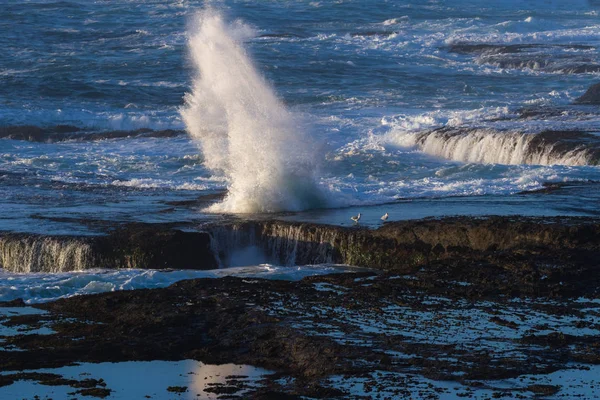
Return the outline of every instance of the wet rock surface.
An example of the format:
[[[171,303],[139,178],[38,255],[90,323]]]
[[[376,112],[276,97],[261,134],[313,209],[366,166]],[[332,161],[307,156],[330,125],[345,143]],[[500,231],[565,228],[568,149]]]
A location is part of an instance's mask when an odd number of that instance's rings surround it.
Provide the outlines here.
[[[346,228],[342,227],[279,221],[265,221],[243,222],[210,229],[218,245],[229,242],[229,246],[221,247],[222,252],[232,251],[233,246],[255,245],[262,247],[266,255],[275,262],[286,264],[340,263],[377,269],[410,273],[438,261],[450,260],[472,263],[493,263],[503,257],[516,265],[529,263],[541,266],[554,263],[547,260],[554,260],[572,273],[577,271],[570,266],[577,265],[582,268],[581,277],[595,268],[594,263],[585,261],[600,256],[600,222],[592,218],[528,218],[515,216],[482,218],[458,217],[393,222],[375,230],[357,227]],[[252,238],[245,242],[242,238]]]
[[[73,298],[37,306],[50,312],[39,316],[14,316],[10,323],[25,325],[40,320],[57,332],[51,335],[18,335],[3,338],[4,344],[20,351],[2,351],[0,365],[3,370],[18,370],[60,366],[75,362],[196,359],[215,364],[231,363],[256,365],[278,372],[253,393],[259,399],[268,392],[323,398],[346,397],[352,393],[344,383],[336,385],[335,380],[365,379],[373,394],[391,389],[389,381],[399,377],[454,382],[468,388],[477,388],[481,380],[493,393],[496,380],[512,379],[527,374],[542,375],[566,368],[574,363],[599,364],[600,307],[592,298],[598,298],[595,289],[589,291],[587,300],[577,302],[566,298],[559,289],[550,296],[515,296],[514,290],[496,286],[495,268],[480,266],[477,274],[469,273],[473,266],[442,266],[437,265],[410,275],[364,273],[314,277],[298,282],[271,281],[239,278],[205,279],[180,282],[165,289],[130,291]],[[536,393],[550,388],[539,386],[500,390],[507,395],[527,392]],[[217,393],[236,393],[234,384],[210,389]],[[530,286],[526,278],[504,277],[507,282]],[[455,280],[453,272],[462,270],[461,281]],[[389,377],[380,380],[373,372]],[[8,375],[7,379],[27,379]]]
[[[107,225],[108,234],[95,236],[46,235],[0,232],[0,267],[12,272],[59,272],[83,270],[97,268],[143,268],[162,269],[166,268],[187,269],[215,269],[218,265],[211,249],[211,238],[207,232],[190,232],[174,229],[170,225],[154,224],[128,224],[113,228]]]
[[[306,230],[296,238],[319,237],[318,229],[343,242],[331,242],[341,247],[353,245],[355,250],[337,253],[368,264],[378,271],[311,277],[295,282],[228,277],[182,281],[163,289],[126,291],[76,297],[34,306],[46,312],[4,317],[0,325],[18,327],[23,333],[0,336],[0,367],[4,372],[57,367],[77,362],[104,362],[193,359],[212,364],[249,364],[275,371],[251,389],[235,377],[205,390],[224,398],[247,389],[246,398],[343,398],[398,397],[443,398],[449,395],[470,398],[569,396],[576,384],[554,379],[552,374],[593,373],[600,363],[600,276],[598,269],[600,226],[596,220],[571,218],[457,218],[391,223],[376,231],[266,221],[251,223],[265,235],[292,228]],[[587,380],[588,393],[599,394],[598,381]],[[94,382],[94,390],[105,395],[110,388]],[[50,379],[12,374],[7,379]],[[24,304],[15,301],[0,306],[18,308]],[[47,327],[51,332],[37,334],[39,327]],[[418,260],[411,251],[423,255]]]
[[[447,52],[463,55],[473,56],[476,63],[482,65],[488,65],[503,69],[535,70],[550,73],[577,74],[594,73],[600,71],[600,66],[593,46],[560,44],[516,44],[456,43],[447,47]]]
[[[515,216],[511,217],[459,217],[391,222],[373,230],[358,226],[344,227],[309,223],[268,220],[242,221],[199,226],[184,226],[185,230],[179,229],[181,224],[150,224],[136,223],[104,226],[105,234],[96,236],[42,235],[0,232],[0,267],[18,272],[83,270],[93,268],[138,268],[211,269],[227,265],[227,255],[249,246],[255,246],[263,252],[264,261],[284,265],[301,265],[323,263],[337,263],[386,270],[412,272],[418,267],[438,260],[453,259],[481,262],[493,261],[500,256],[525,257],[531,261],[550,257],[570,266],[569,262],[579,262],[582,258],[600,255],[600,221],[594,218],[580,217],[552,217],[540,218]]]
[[[595,50],[594,46],[571,44],[557,44],[553,45],[545,44],[497,44],[475,43],[456,43],[449,46],[447,51],[460,54],[479,54],[483,53],[494,54],[508,54],[521,53],[535,50],[555,48],[555,49],[574,50]]]
[[[598,83],[593,85],[580,97],[574,102],[577,104],[583,104],[600,105],[600,83]]]
[[[92,131],[69,125],[59,125],[48,127],[44,127],[29,125],[21,125],[17,126],[0,126],[0,138],[38,142],[50,143],[68,141],[90,141],[112,139],[151,137],[172,137],[185,135],[185,131],[179,130],[156,130],[148,129],[126,130]]]

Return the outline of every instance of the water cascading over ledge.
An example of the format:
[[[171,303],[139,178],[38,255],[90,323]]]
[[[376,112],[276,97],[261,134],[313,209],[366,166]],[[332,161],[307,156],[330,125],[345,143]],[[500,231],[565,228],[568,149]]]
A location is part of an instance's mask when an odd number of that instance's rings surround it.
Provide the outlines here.
[[[205,232],[186,232],[161,226],[154,226],[150,224],[133,224],[112,231],[105,235],[97,236],[45,235],[16,233],[0,233],[0,267],[11,272],[29,273],[34,272],[55,272],[78,271],[97,268],[110,269],[126,268],[179,269],[213,269],[217,267],[217,262],[211,249],[211,236]]]
[[[431,262],[454,259],[477,262],[502,256],[527,253],[544,257],[569,259],[600,256],[600,221],[587,218],[546,218],[504,217],[473,218],[469,217],[452,217],[440,219],[405,221],[390,223],[376,230],[358,227],[347,228],[335,226],[279,221],[249,221],[208,228],[212,235],[214,249],[223,266],[229,266],[229,256],[237,251],[253,247],[260,253],[263,262],[290,265],[336,263],[387,270],[410,271]]]
[[[449,218],[391,222],[376,230],[359,227],[344,227],[285,221],[247,221],[202,227],[207,232],[187,232],[160,225],[134,224],[112,231],[103,236],[52,236],[0,233],[0,267],[13,272],[57,272],[101,268],[206,269],[267,263],[290,266],[327,263],[342,264],[408,273],[433,264],[465,263],[475,271],[481,263],[493,264],[501,258],[516,271],[522,269],[559,268],[563,271],[596,271],[596,260],[600,259],[600,220],[589,218],[560,217],[548,218],[508,217],[449,217]]]
[[[388,141],[392,144],[403,146],[414,147],[427,154],[458,162],[492,164],[519,165],[523,164],[532,165],[562,165],[575,166],[598,165],[600,161],[600,136],[586,132],[572,131],[545,131],[537,133],[514,132],[480,128],[468,128],[444,127],[429,131],[416,133],[412,132],[394,131],[388,135]]]
[[[8,234],[0,238],[0,266],[8,271],[21,273],[42,272],[58,272],[83,270],[89,268],[97,263],[91,244],[86,238],[62,237],[53,237],[36,235],[16,234]]]
[[[213,237],[214,250],[223,267],[236,266],[241,262],[247,265],[249,260],[238,260],[242,256],[251,254],[255,259],[250,262],[259,263],[269,263],[288,266],[329,263],[341,263],[345,259],[340,252],[339,239],[348,235],[347,229],[331,226],[311,224],[295,224],[278,221],[262,222],[248,221],[219,226],[214,226],[208,229]]]

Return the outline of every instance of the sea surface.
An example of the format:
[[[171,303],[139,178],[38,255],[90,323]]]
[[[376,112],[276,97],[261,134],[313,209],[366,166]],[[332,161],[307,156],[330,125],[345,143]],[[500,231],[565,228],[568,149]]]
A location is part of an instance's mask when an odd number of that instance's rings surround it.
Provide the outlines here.
[[[362,212],[362,224],[378,227],[380,215],[388,211],[391,220],[462,214],[598,215],[600,171],[600,107],[572,104],[591,85],[600,81],[600,2],[593,0],[553,1],[549,0],[472,2],[463,0],[397,1],[338,0],[334,1],[29,1],[3,0],[0,14],[0,230],[46,233],[93,233],[82,220],[144,221],[149,222],[206,221],[261,216],[350,225],[350,216]]]

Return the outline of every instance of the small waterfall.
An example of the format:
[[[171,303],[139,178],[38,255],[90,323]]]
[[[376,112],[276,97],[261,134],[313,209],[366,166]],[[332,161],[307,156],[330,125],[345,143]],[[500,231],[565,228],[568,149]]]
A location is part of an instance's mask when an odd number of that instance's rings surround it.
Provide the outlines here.
[[[540,165],[568,165],[572,166],[595,165],[600,161],[600,138],[583,132],[571,132],[547,131],[535,134],[499,131],[488,129],[475,129],[451,128],[447,127],[427,132],[414,133],[404,132],[391,132],[388,136],[388,140],[392,143],[404,146],[413,146],[430,155],[456,161],[472,163],[517,165],[521,164]]]
[[[245,265],[267,263],[290,266],[299,265],[345,262],[338,242],[337,227],[317,227],[313,225],[294,224],[277,221],[273,222],[247,222],[215,227],[210,230],[213,239],[215,251],[222,267],[238,266],[236,260],[239,256],[245,256]]]
[[[0,237],[0,267],[11,272],[27,273],[34,272],[59,272],[84,270],[94,263],[92,248],[86,241],[69,238],[62,238],[44,237],[29,235],[9,235]]]
[[[259,245],[259,240],[256,239],[256,230],[254,225],[249,223],[240,223],[226,226],[216,226],[210,229],[212,250],[220,268],[251,265],[256,264],[273,263],[262,250]]]
[[[280,262],[286,265],[296,265],[330,263],[334,263],[342,261],[339,256],[339,250],[336,250],[336,230],[325,227],[319,227],[311,226],[310,228],[304,225],[296,225],[276,223],[263,224],[262,236],[266,248],[269,252],[272,258],[280,260]]]

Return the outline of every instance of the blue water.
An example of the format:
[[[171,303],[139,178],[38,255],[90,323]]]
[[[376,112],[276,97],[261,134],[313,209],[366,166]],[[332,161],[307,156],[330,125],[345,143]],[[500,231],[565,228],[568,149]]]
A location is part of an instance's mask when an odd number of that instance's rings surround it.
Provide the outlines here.
[[[210,1],[210,6],[232,27],[242,24],[250,32],[240,43],[258,73],[292,114],[302,119],[319,159],[317,182],[330,201],[328,208],[353,207],[347,215],[365,207],[393,203],[402,219],[414,215],[401,207],[409,200],[415,216],[442,215],[446,203],[451,213],[545,213],[594,215],[598,197],[594,186],[585,192],[594,202],[582,201],[581,192],[545,198],[530,206],[518,193],[541,188],[544,182],[583,182],[600,180],[600,169],[596,166],[551,160],[543,165],[518,160],[511,165],[487,159],[508,150],[494,143],[484,148],[485,157],[472,161],[456,154],[445,156],[412,143],[413,134],[440,127],[473,127],[503,132],[533,133],[548,129],[575,129],[600,132],[600,113],[597,107],[570,104],[599,78],[600,72],[572,73],[567,68],[585,64],[600,67],[600,4],[593,1],[497,1],[483,4],[464,1],[428,1],[376,2],[356,0],[352,1]],[[89,132],[145,128],[186,130],[181,114],[185,93],[191,93],[199,72],[191,57],[188,42],[194,31],[197,15],[209,5],[199,1],[4,1],[0,13],[0,126],[32,125],[42,127],[69,124]],[[78,228],[44,221],[50,217],[161,221],[214,218],[201,205],[183,210],[166,202],[196,199],[207,194],[226,193],[232,177],[206,167],[202,144],[185,135],[168,138],[139,138],[45,143],[0,139],[0,229],[67,232]],[[513,53],[485,55],[449,51],[452,44],[536,45]],[[558,109],[563,111],[546,117],[518,119],[518,110],[525,107],[537,110]],[[489,210],[485,205],[488,198],[490,203],[510,205]],[[332,210],[333,222],[349,221]],[[299,214],[298,218],[310,220],[312,213]],[[453,199],[465,197],[464,208]]]
[[[88,270],[84,272],[40,273],[23,274],[6,272],[0,268],[0,301],[9,301],[20,298],[30,304],[51,301],[72,296],[124,290],[149,289],[166,287],[176,282],[187,279],[218,278],[230,276],[246,278],[248,283],[253,283],[255,278],[266,279],[296,281],[306,277],[318,275],[354,272],[360,272],[364,269],[330,264],[285,267],[266,264],[203,271],[195,270],[152,270],[130,269],[108,270]]]

